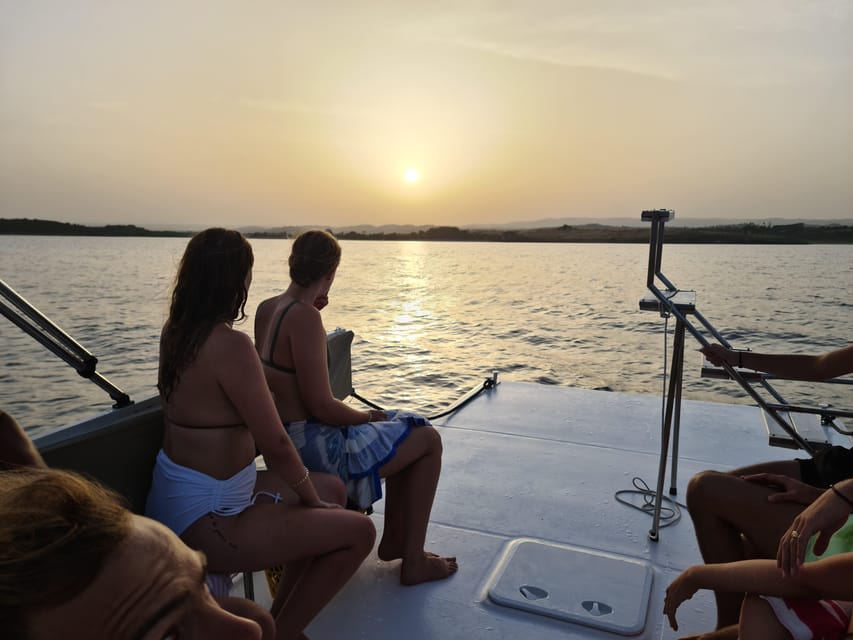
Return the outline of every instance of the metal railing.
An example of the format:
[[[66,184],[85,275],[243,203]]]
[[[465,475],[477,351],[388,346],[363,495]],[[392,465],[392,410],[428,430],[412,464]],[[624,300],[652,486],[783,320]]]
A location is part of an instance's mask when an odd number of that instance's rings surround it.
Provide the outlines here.
[[[88,379],[106,392],[115,403],[113,408],[119,408],[132,404],[130,397],[97,371],[97,358],[15,291],[4,281],[0,278],[0,313],[46,348],[73,368],[82,377]]]
[[[711,337],[725,347],[732,348],[723,335],[695,308],[695,292],[681,290],[662,273],[661,266],[665,223],[674,218],[673,210],[660,209],[643,211],[642,220],[651,222],[647,287],[653,296],[640,300],[640,309],[653,310],[676,317],[676,323],[668,391],[662,425],[662,437],[658,481],[656,490],[654,521],[648,536],[653,540],[658,540],[661,503],[668,451],[672,440],[672,470],[670,494],[676,495],[676,481],[685,331],[689,333],[704,347],[711,346],[707,338],[689,319],[687,315],[692,315]],[[776,422],[797,446],[813,456],[817,451],[784,416],[783,412],[817,413],[830,422],[839,416],[853,417],[853,412],[834,408],[815,408],[790,405],[768,380],[773,376],[752,376],[724,362],[721,368],[729,378],[734,379],[771,419]],[[757,382],[775,401],[768,401],[752,385]],[[850,384],[851,380],[838,378],[824,382]]]

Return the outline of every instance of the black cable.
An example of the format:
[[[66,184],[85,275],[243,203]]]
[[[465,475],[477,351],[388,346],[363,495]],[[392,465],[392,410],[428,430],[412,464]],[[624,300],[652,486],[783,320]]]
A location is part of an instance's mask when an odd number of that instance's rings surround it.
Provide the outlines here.
[[[620,490],[615,492],[614,496],[617,501],[628,506],[653,516],[655,507],[654,500],[655,494],[642,479],[638,477],[634,477],[631,482],[636,489],[630,490]],[[687,509],[686,505],[679,502],[666,496],[662,496],[663,504],[661,505],[660,528],[663,528],[675,524],[681,519],[681,508]],[[643,497],[643,505],[634,504],[631,500],[621,497],[626,495],[639,495]],[[672,506],[665,506],[667,504]]]
[[[379,411],[384,411],[384,408],[364,398],[358,394],[353,390],[352,390],[350,394],[352,397],[358,400],[367,406],[368,406]]]
[[[431,421],[445,416],[456,411],[471,401],[485,391],[494,388],[497,384],[494,378],[486,378],[479,388],[465,396],[441,413],[426,418]],[[354,398],[373,409],[380,411],[386,410],[377,404],[361,396],[353,390],[349,394]]]

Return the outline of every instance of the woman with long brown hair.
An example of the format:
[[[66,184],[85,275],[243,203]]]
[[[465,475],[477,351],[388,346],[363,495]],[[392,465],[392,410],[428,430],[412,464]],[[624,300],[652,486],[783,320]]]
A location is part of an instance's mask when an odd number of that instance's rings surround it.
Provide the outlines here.
[[[358,513],[343,509],[344,489],[337,477],[309,474],[288,436],[284,432],[250,337],[231,326],[243,318],[254,260],[250,244],[236,230],[208,229],[191,238],[178,270],[169,315],[161,335],[158,386],[163,403],[165,427],[163,446],[157,458],[146,514],[166,524],[191,547],[204,551],[211,571],[225,573],[262,570],[282,564],[286,570],[272,606],[279,638],[298,638],[317,613],[347,581],[373,547],[375,532],[370,519]],[[269,471],[255,470],[256,448],[262,453]]]

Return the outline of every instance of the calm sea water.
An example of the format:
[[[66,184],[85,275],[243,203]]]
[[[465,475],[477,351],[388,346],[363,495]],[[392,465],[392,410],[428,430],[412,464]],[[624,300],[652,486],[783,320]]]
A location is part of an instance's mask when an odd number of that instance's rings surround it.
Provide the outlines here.
[[[666,347],[671,349],[673,321],[666,336],[664,320],[656,313],[639,311],[638,301],[645,293],[647,245],[567,244],[521,244],[343,241],[343,260],[324,316],[327,329],[342,327],[355,331],[353,376],[356,392],[386,407],[402,406],[433,415],[495,371],[504,379],[661,395]],[[0,236],[0,277],[99,358],[98,370],[137,401],[155,394],[158,333],[165,317],[172,278],[187,239]],[[737,346],[776,351],[818,352],[847,345],[853,336],[853,246],[668,245],[664,248],[663,271],[678,287],[697,291],[697,308]],[[0,319],[0,404],[36,436],[111,407],[109,397],[4,319]],[[290,240],[253,240],[256,263],[248,310],[286,286]],[[734,402],[749,402],[735,383],[700,379],[698,345],[689,335],[683,394],[688,398]],[[780,381],[776,386],[792,402],[812,400],[853,407],[853,389]],[[252,335],[252,317],[240,328]]]

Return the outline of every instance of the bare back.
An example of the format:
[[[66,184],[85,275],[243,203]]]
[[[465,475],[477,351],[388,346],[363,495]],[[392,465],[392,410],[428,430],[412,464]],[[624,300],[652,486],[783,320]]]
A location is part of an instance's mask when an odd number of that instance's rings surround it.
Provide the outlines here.
[[[286,422],[307,419],[309,413],[303,402],[300,392],[300,382],[292,346],[292,332],[287,314],[295,317],[299,310],[292,307],[294,301],[281,295],[266,300],[259,305],[255,320],[255,334],[257,351],[264,365],[264,371],[268,385],[273,395],[276,407],[282,420]],[[316,320],[320,321],[318,313]]]
[[[255,443],[244,420],[223,389],[221,378],[223,363],[222,352],[233,346],[233,329],[221,325],[216,327],[200,349],[196,358],[182,373],[178,382],[168,401],[164,401],[164,451],[177,464],[195,469],[218,479],[228,478],[247,465],[255,457]]]

